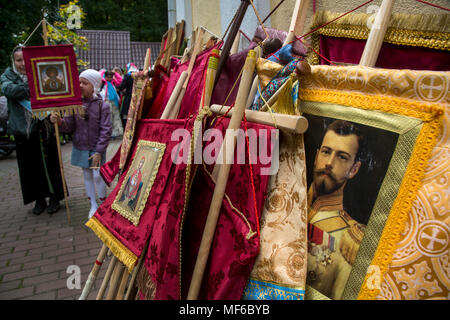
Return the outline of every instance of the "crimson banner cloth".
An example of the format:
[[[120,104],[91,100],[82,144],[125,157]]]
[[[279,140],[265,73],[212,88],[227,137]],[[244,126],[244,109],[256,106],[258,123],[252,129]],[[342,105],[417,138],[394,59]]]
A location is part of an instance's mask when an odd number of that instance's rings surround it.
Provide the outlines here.
[[[178,129],[189,129],[190,123],[186,120],[163,120],[145,119],[137,122],[135,139],[125,169],[116,186],[91,219],[86,223],[109,248],[117,258],[131,270],[142,253],[149,237],[159,233],[152,229],[160,227],[157,223],[162,216],[175,217],[182,214],[179,208],[183,208],[184,199],[182,191],[184,184],[176,184],[172,181],[182,181],[186,170],[186,164],[175,165],[171,158],[171,153],[179,142],[171,140],[172,132]],[[177,196],[168,203],[165,199],[174,192]],[[168,232],[167,236],[175,236],[175,233]],[[157,152],[155,157],[152,156],[152,150]],[[139,211],[139,215],[133,215]],[[176,179],[172,176],[176,174]]]
[[[32,46],[23,48],[23,52],[30,91],[30,98],[31,106],[33,111],[44,111],[49,108],[52,110],[59,107],[65,107],[66,108],[82,106],[81,94],[75,53],[72,45],[55,45],[53,46]]]
[[[169,78],[167,75],[167,70],[159,64],[155,69],[156,75],[153,77],[152,82],[153,97],[152,103],[146,115],[143,116],[143,118],[152,119],[160,119],[163,111],[163,104],[162,106],[164,96],[166,91]]]
[[[250,50],[257,46],[253,42],[248,48],[237,53],[233,54],[228,57],[224,67],[221,72],[218,80],[213,90],[211,98],[211,105],[214,104],[227,105],[227,106],[231,105],[235,102],[237,94],[239,88],[240,80],[241,79],[237,80],[241,70],[243,67],[249,50]]]
[[[203,279],[198,299],[216,300],[221,299],[230,300],[241,299],[250,274],[259,251],[260,241],[257,225],[263,209],[270,175],[263,175],[261,170],[271,164],[264,164],[259,156],[256,160],[252,153],[252,170],[255,189],[256,209],[255,214],[255,202],[253,194],[247,147],[238,144],[236,154],[240,155],[245,154],[245,164],[232,164],[224,198]],[[213,170],[213,165],[198,166],[197,174],[194,179],[183,229],[182,257],[183,265],[183,298],[186,298],[212,197],[215,185],[215,181],[211,174]],[[271,155],[271,149],[270,133],[265,137],[258,134],[259,142],[266,142],[266,154]],[[252,123],[247,123],[248,130],[265,130],[270,131],[273,127]],[[215,127],[224,133],[230,119],[225,119]],[[242,124],[241,129],[245,129]]]
[[[109,161],[102,165],[99,172],[105,183],[109,186],[119,172],[119,166],[121,150],[122,144],[118,149],[115,154]]]
[[[180,119],[185,119],[198,110],[203,90],[205,79],[205,73],[210,55],[213,49],[219,48],[222,44],[221,42],[198,54],[195,61],[184,96],[181,103],[177,118]],[[165,88],[164,96],[162,99],[162,106],[161,116],[166,106],[182,72],[188,70],[190,60],[183,63],[175,63],[177,61],[173,61],[175,66],[171,69],[169,78]],[[157,100],[161,99],[159,96]]]

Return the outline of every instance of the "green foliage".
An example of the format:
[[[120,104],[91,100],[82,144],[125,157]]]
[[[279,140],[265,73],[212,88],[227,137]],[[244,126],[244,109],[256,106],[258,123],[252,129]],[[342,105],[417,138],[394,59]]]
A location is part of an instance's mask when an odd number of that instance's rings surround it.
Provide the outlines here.
[[[135,1],[125,0],[103,0],[99,1],[85,0],[79,0],[87,15],[85,22],[85,29],[104,30],[115,30],[130,31],[131,41],[161,41],[162,35],[168,30],[167,5],[167,1],[163,0],[139,0]]]
[[[167,30],[167,0],[79,0],[78,5],[83,9],[85,14],[82,18],[82,27],[86,29],[130,31],[132,41],[161,41],[162,36]],[[47,21],[58,29],[62,29],[57,23],[67,21],[62,16],[58,6],[62,7],[69,4],[69,0],[0,0],[1,13],[0,28],[0,74],[7,67],[11,65],[11,52],[15,46],[25,41],[46,14]],[[43,45],[42,27],[28,40],[27,45]],[[60,41],[56,36],[52,41]],[[77,40],[73,38],[69,38],[71,42]],[[71,36],[62,32],[65,37]]]
[[[83,21],[86,17],[86,15],[82,8],[79,4],[79,0],[75,0],[70,2],[67,4],[61,5],[59,9],[59,19],[53,23],[54,27],[50,26],[48,28],[48,34],[49,44],[54,44],[69,43],[73,44],[75,52],[77,53],[77,50],[88,50],[88,42],[87,38],[79,35],[73,30],[69,29],[68,25],[68,21],[73,13],[71,10],[71,6],[78,6],[80,9],[79,13],[80,15],[80,23],[79,28],[83,28]],[[90,63],[79,58],[77,58],[77,65],[82,68],[86,68]]]

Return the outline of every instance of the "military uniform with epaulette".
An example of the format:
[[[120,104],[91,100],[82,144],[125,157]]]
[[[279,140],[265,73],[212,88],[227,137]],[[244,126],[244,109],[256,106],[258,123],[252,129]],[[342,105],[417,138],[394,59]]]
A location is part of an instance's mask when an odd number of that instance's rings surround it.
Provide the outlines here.
[[[308,251],[307,284],[324,295],[332,299],[340,299],[341,297],[364,234],[365,225],[359,223],[343,210],[343,188],[344,186],[331,194],[314,197],[314,186],[311,186],[308,195],[309,212],[308,213]]]

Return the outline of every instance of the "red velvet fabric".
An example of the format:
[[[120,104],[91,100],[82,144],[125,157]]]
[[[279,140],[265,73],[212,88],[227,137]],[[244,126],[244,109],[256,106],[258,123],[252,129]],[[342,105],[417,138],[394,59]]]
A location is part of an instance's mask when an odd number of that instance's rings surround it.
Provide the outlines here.
[[[82,106],[82,101],[75,53],[72,44],[67,45],[35,46],[23,47],[23,54],[29,86],[31,108],[35,110],[46,108],[56,109],[59,107],[71,106],[75,105]],[[47,82],[51,83],[55,83],[47,73],[48,67],[53,67],[55,71],[55,75],[60,86],[58,91],[51,91],[52,89],[47,86]]]
[[[218,104],[222,105],[226,102],[226,105],[229,106],[235,102],[240,82],[240,78],[237,82],[232,92],[231,90],[240,72],[244,65],[249,50],[254,48],[257,44],[253,43],[247,49],[234,54],[229,56],[222,71],[221,72],[217,83],[213,90],[211,98],[211,104]],[[231,93],[227,101],[226,98],[231,91]]]
[[[145,298],[152,298],[158,300],[169,300],[180,299],[180,268],[181,264],[180,259],[180,250],[181,224],[183,219],[183,215],[185,196],[185,184],[187,164],[180,164],[178,165],[173,165],[166,179],[164,188],[160,196],[159,205],[153,204],[158,209],[155,210],[154,221],[150,238],[147,254],[144,259],[144,266],[146,275],[146,279],[151,279],[154,285],[153,290],[146,293]],[[150,206],[153,201],[150,199]]]
[[[122,184],[126,174],[122,174],[116,186],[94,215],[97,220],[117,239],[139,258],[145,245],[150,236],[155,237],[159,233],[154,231],[154,227],[159,230],[160,226],[158,223],[159,218],[168,214],[172,216],[176,215],[177,208],[182,207],[183,199],[179,198],[172,199],[170,208],[167,207],[167,198],[170,192],[178,192],[173,181],[180,181],[179,175],[183,172],[183,165],[175,166],[171,158],[171,153],[173,149],[179,142],[171,140],[172,131],[188,127],[188,122],[184,120],[159,120],[147,119],[138,121],[136,128],[135,141],[144,140],[166,143],[166,148],[157,174],[145,207],[140,219],[138,226],[134,226],[129,220],[123,217],[113,209],[111,207]],[[126,173],[131,163],[137,148],[137,143],[134,143],[124,171]],[[178,175],[173,177],[174,172]],[[167,235],[175,236],[173,233]]]
[[[429,70],[436,71],[450,71],[450,53],[446,51],[432,49],[421,47],[406,46],[387,43],[383,43],[375,66],[380,68],[395,69]],[[331,61],[358,64],[362,55],[366,41],[364,40],[331,37],[320,35],[320,53]],[[329,64],[325,60],[321,58],[321,64]]]
[[[241,299],[247,281],[259,250],[259,236],[257,232],[257,220],[255,212],[247,151],[241,146],[236,153],[246,153],[246,164],[232,164],[226,189],[226,193],[231,203],[224,198],[203,279],[198,299],[221,299],[232,300]],[[199,166],[193,184],[183,230],[182,255],[182,268],[183,298],[186,298],[190,283],[196,259],[215,185],[208,172],[212,172],[213,164],[205,167]],[[259,162],[252,165],[256,194],[258,219],[261,214],[266,196],[266,191],[270,176],[260,174],[260,169],[264,166]],[[216,127],[224,132],[230,119],[225,119]],[[258,129],[268,129],[272,127],[248,123],[248,128]],[[270,155],[270,142],[267,138],[268,155]],[[254,232],[252,236],[248,238],[249,232]],[[243,216],[238,213],[239,210]]]
[[[153,92],[155,96],[153,100],[152,105],[149,110],[149,111],[145,116],[144,118],[149,119],[159,119],[161,116],[163,112],[163,100],[166,93],[167,87],[169,81],[169,77],[165,74],[161,72],[157,80],[157,82],[158,82]],[[155,78],[154,81],[156,80]]]
[[[119,164],[120,160],[121,146],[120,146],[111,160],[102,165],[100,169],[100,174],[102,177],[105,183],[109,186],[119,172]]]
[[[221,43],[220,43],[198,54],[192,70],[186,91],[181,103],[180,109],[178,115],[178,119],[185,119],[191,114],[196,112],[199,106],[205,79],[204,76],[204,72],[207,65],[210,53],[215,48],[220,48]],[[179,62],[171,69],[170,74],[163,97],[159,97],[163,107],[161,109],[160,115],[162,115],[163,111],[166,106],[182,72],[187,71],[189,64],[189,60],[181,64]]]

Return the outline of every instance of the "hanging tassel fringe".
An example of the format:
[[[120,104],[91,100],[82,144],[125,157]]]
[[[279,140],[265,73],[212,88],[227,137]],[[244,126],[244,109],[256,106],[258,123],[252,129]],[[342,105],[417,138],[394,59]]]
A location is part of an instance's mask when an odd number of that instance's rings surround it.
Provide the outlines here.
[[[66,115],[73,115],[77,114],[80,115],[84,115],[84,109],[82,105],[73,105],[69,106],[60,107],[46,108],[36,109],[32,110],[32,112],[33,118],[37,118],[41,119],[45,118],[51,114],[51,113],[55,112],[59,113],[59,114],[61,118],[65,116]]]

